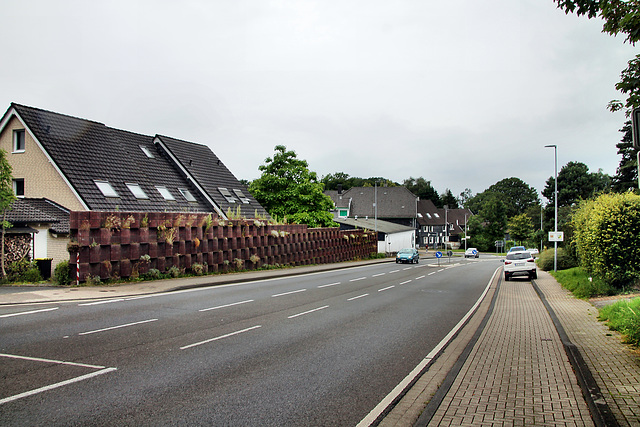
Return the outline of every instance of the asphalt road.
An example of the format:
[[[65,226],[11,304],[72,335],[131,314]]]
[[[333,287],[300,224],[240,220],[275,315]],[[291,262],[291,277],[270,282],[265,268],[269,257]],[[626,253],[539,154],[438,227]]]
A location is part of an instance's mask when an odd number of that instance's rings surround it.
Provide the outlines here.
[[[0,425],[258,425],[263,426],[356,425],[440,342],[476,302],[501,262],[490,256],[476,260],[459,259],[454,263],[435,266],[435,260],[423,260],[419,265],[387,263],[285,278],[104,301],[0,308]]]

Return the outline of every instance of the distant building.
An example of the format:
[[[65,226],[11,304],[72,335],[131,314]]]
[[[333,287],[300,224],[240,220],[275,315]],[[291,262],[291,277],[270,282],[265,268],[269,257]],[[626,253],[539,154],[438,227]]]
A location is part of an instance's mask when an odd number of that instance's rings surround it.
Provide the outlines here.
[[[419,200],[418,205],[417,221],[419,225],[418,236],[419,246],[436,249],[451,248],[456,249],[464,245],[461,239],[465,232],[466,221],[474,214],[468,209],[453,209],[437,208],[433,202],[429,200]]]

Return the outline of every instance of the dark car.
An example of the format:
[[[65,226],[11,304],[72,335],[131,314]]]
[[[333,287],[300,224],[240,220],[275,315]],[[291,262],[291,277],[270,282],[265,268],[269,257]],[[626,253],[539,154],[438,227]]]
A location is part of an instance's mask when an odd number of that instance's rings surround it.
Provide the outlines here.
[[[419,263],[419,255],[417,250],[412,248],[401,249],[401,250],[397,252],[396,259],[396,263],[402,262],[403,263]]]

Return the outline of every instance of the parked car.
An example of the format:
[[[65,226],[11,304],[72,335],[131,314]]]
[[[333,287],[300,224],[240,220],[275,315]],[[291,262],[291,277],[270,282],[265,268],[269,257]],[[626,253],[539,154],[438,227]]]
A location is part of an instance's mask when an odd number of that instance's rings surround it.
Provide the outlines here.
[[[525,250],[529,252],[530,252],[532,256],[536,256],[539,255],[539,250],[536,248],[529,248]]]
[[[417,250],[413,248],[400,249],[397,253],[395,262],[398,263],[402,262],[403,263],[419,263],[419,255]]]
[[[526,248],[523,246],[514,246],[510,248],[508,252],[521,251],[526,251]]]
[[[478,248],[468,248],[465,252],[464,256],[466,257],[464,258],[479,258],[479,253],[477,249]]]
[[[524,275],[529,276],[529,279],[537,279],[537,271],[535,261],[532,255],[527,251],[514,251],[508,253],[504,262],[504,268],[505,280],[508,281],[512,277],[518,275]]]

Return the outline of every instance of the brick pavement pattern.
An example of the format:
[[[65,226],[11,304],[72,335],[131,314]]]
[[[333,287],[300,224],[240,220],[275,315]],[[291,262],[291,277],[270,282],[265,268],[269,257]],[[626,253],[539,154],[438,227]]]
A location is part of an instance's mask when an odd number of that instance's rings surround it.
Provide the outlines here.
[[[640,357],[630,348],[621,343],[620,335],[609,330],[607,326],[597,320],[598,310],[588,302],[575,298],[571,293],[560,287],[555,279],[548,273],[539,271],[539,277],[536,283],[543,293],[562,324],[572,343],[576,345],[598,385],[607,404],[621,426],[640,426]]]
[[[589,426],[593,425],[589,412],[561,341],[543,304],[528,280],[520,279],[501,283],[494,310],[484,330],[448,393],[429,424],[431,426],[474,426],[517,425]]]

